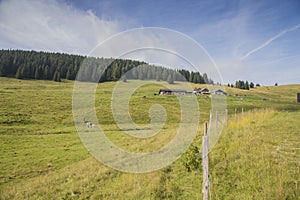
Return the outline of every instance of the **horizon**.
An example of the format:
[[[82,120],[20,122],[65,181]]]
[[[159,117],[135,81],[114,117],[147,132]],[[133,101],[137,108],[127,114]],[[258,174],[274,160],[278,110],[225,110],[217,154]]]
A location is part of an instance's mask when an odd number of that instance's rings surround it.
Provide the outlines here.
[[[88,56],[92,49],[112,36],[122,32],[137,28],[158,27],[177,31],[191,38],[203,47],[218,67],[222,76],[224,85],[240,80],[258,83],[262,85],[271,86],[276,83],[280,85],[293,84],[299,84],[300,70],[300,40],[298,36],[300,32],[300,1],[283,2],[277,1],[254,2],[250,1],[227,1],[223,4],[218,1],[192,1],[188,4],[183,2],[172,3],[171,1],[158,2],[134,1],[100,1],[90,0],[82,2],[78,1],[64,0],[51,1],[45,0],[34,2],[23,0],[0,1],[0,45],[2,49],[11,49],[28,50],[63,53]],[[159,37],[153,37],[145,34],[142,39],[146,40],[151,44],[160,43]],[[136,55],[135,60],[140,60],[152,64],[145,55]]]

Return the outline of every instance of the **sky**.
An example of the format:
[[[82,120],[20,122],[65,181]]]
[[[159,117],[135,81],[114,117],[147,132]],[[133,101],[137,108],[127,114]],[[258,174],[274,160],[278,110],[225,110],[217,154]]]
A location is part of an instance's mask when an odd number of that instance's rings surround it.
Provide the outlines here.
[[[256,0],[195,0],[185,1],[163,0],[159,1],[133,0],[40,0],[0,0],[0,49],[20,49],[41,51],[62,52],[74,54],[89,55],[99,44],[104,43],[119,34],[126,32],[126,37],[114,41],[114,47],[102,52],[103,56],[116,55],[123,49],[129,48],[131,44],[138,41],[145,46],[157,46],[164,43],[169,52],[175,51],[198,55],[203,61],[205,56],[211,59],[224,84],[233,83],[237,80],[246,80],[265,85],[300,83],[300,0],[266,0],[262,1]],[[164,62],[154,60],[157,56],[149,56],[149,50],[142,53],[126,54],[131,58],[164,65],[171,67],[183,67],[184,63],[166,54],[163,58],[170,58]],[[138,35],[134,34],[127,34],[130,29],[157,27],[161,30],[157,34],[152,31],[139,31]],[[195,52],[190,41],[196,43],[202,48],[202,52]],[[214,79],[215,73],[204,67],[199,70],[206,72]],[[168,35],[173,30],[174,34],[181,34],[182,38],[174,39],[173,35]],[[205,62],[194,64],[205,65]],[[104,54],[109,51],[113,54]],[[168,38],[173,38],[171,42]]]

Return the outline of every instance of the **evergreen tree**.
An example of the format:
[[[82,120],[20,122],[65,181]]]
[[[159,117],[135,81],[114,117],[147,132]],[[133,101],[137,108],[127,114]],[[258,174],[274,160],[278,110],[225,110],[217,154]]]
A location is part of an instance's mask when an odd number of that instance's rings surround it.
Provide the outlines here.
[[[205,84],[209,84],[209,79],[206,73],[204,73],[203,76],[203,81]]]
[[[150,67],[149,65],[147,72],[147,79],[152,79],[152,72],[150,68]]]
[[[112,79],[113,81],[117,81],[120,77],[121,73],[120,67],[119,67],[118,63],[115,63],[112,70]]]
[[[245,85],[245,89],[248,90],[250,89],[248,81],[246,81]]]
[[[194,82],[194,72],[191,72],[191,73],[188,80],[190,81],[188,82]]]
[[[16,73],[16,78],[18,79],[22,79],[23,78],[22,73],[22,67],[19,67]]]
[[[156,81],[160,81],[161,80],[160,73],[158,72],[156,72]]]
[[[72,78],[72,68],[68,68],[67,74],[66,75],[66,79],[71,80],[75,80],[73,79]]]
[[[193,83],[201,83],[200,73],[199,72],[195,72],[197,73],[194,73],[193,79]]]
[[[36,80],[40,79],[40,72],[39,67],[36,67],[35,72],[35,79],[38,79]]]
[[[174,82],[173,78],[171,74],[169,74],[167,78],[167,82],[170,84],[174,84]]]
[[[167,70],[165,69],[163,69],[162,76],[163,77],[161,77],[163,81],[167,81],[168,75]]]
[[[237,88],[241,88],[240,83],[240,81],[236,81],[235,86]]]
[[[244,81],[240,81],[240,89],[245,89],[245,82]]]
[[[50,69],[49,71],[49,66],[47,66],[49,65],[45,66],[43,72],[44,70],[44,75],[43,79],[50,80],[51,78]]]
[[[138,79],[140,80],[144,80],[144,75],[142,70],[139,66],[138,71]]]
[[[60,72],[58,71],[57,70],[54,74],[53,79],[53,81],[60,82],[61,82]]]
[[[132,70],[132,79],[138,79],[138,72],[136,67],[135,66]]]

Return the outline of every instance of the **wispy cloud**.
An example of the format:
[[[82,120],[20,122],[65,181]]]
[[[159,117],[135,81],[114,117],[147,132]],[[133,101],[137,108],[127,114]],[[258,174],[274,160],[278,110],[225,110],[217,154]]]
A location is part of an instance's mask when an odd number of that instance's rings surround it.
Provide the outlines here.
[[[300,28],[300,24],[298,24],[290,28],[284,30],[274,36],[270,38],[262,44],[259,46],[250,51],[243,56],[242,55],[241,60],[245,60],[246,59],[253,54],[269,45],[271,43],[275,40],[281,37],[287,33],[295,30],[299,28]]]
[[[87,11],[80,10],[60,1],[44,0],[40,1],[13,0],[5,1],[0,1],[0,44],[1,48],[11,48],[40,50],[61,52],[87,54],[94,46],[108,37],[118,32],[119,32],[119,24],[115,21],[104,20],[95,15],[91,10]]]

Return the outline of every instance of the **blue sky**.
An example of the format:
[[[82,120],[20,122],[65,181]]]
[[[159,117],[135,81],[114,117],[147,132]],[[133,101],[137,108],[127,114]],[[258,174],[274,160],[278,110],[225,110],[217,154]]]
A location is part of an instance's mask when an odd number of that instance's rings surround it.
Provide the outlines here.
[[[132,28],[149,27],[159,27],[171,29],[181,32],[194,39],[206,50],[218,67],[222,76],[224,83],[233,82],[240,79],[247,80],[266,85],[273,85],[276,81],[280,84],[300,83],[300,0],[278,1],[274,0],[256,1],[214,0],[192,1],[172,1],[164,0],[160,1],[126,0],[103,1],[89,0],[84,1],[60,0],[45,0],[37,1],[15,0],[1,0],[0,5],[0,48],[43,50],[81,54],[87,54],[97,45],[113,35]],[[144,40],[149,40],[146,34]],[[148,59],[143,56],[139,59]],[[157,38],[150,37],[155,41]]]

